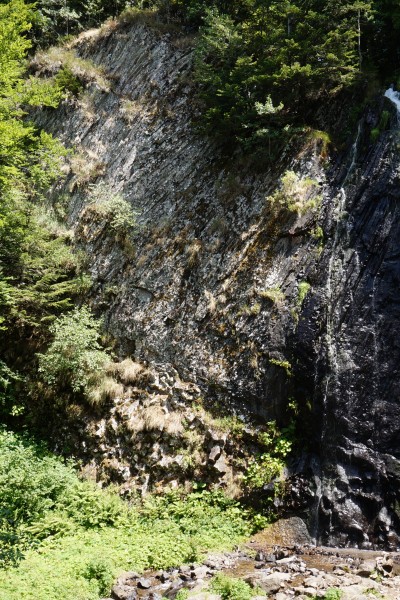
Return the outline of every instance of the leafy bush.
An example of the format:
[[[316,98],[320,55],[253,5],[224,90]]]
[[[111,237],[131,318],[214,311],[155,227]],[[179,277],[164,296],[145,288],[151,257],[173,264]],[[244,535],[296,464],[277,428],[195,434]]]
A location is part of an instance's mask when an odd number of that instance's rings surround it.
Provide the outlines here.
[[[71,69],[67,67],[62,67],[55,77],[55,82],[59,87],[62,91],[68,92],[74,96],[78,96],[81,91],[82,91],[83,87],[82,83],[71,70]]]
[[[285,460],[291,451],[293,443],[293,426],[279,430],[275,422],[273,421],[268,423],[266,432],[259,434],[259,443],[264,446],[266,451],[253,459],[248,468],[245,478],[245,483],[249,489],[254,489],[261,488],[280,476],[285,466]]]
[[[97,584],[99,589],[99,593],[103,595],[107,594],[112,584],[114,578],[113,575],[113,570],[110,564],[102,559],[98,558],[92,560],[87,563],[82,573],[83,577],[90,582],[94,580]]]
[[[240,579],[232,578],[219,573],[213,579],[210,586],[211,590],[215,592],[221,596],[221,600],[249,600],[253,597],[253,592],[251,588],[247,583]]]
[[[139,213],[133,209],[131,205],[121,194],[117,194],[106,184],[103,182],[91,187],[89,198],[90,201],[89,208],[95,211],[106,218],[111,229],[118,233],[128,233],[134,231],[137,227],[137,218]]]
[[[278,205],[284,208],[290,212],[295,212],[300,215],[304,214],[306,211],[317,207],[321,199],[321,197],[315,193],[318,189],[318,183],[314,180],[310,178],[302,178],[293,171],[286,171],[281,180],[281,187],[266,199],[273,206]]]
[[[101,323],[93,317],[88,308],[82,307],[57,319],[50,329],[54,337],[53,341],[45,353],[39,355],[39,371],[46,382],[50,385],[62,385],[69,384],[73,392],[88,391],[91,380],[96,372],[101,372],[109,358],[105,351],[100,347],[99,340]]]

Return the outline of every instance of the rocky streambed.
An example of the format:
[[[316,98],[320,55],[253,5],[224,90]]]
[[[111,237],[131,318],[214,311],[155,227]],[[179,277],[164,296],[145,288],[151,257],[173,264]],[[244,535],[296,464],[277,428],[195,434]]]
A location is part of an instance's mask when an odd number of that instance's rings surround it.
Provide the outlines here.
[[[282,600],[317,598],[328,598],[332,600],[371,600],[375,598],[394,600],[400,600],[400,557],[395,553],[386,553],[362,550],[314,547],[310,545],[298,546],[279,546],[266,544],[256,536],[248,544],[234,552],[208,556],[202,564],[187,565],[165,571],[149,572],[142,575],[133,572],[123,573],[112,588],[111,600],[148,600],[175,599],[181,589],[188,589],[188,599],[199,600],[220,600],[222,596],[212,591],[210,584],[213,577],[219,572],[231,577],[244,580],[255,590],[254,600],[261,600],[267,597]]]

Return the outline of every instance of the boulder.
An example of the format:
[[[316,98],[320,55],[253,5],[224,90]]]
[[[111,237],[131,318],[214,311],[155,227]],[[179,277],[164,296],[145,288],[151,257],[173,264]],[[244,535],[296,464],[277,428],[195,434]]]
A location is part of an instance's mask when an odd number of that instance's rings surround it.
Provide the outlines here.
[[[136,600],[138,596],[136,590],[132,586],[122,585],[117,584],[112,587],[111,594],[112,600]]]

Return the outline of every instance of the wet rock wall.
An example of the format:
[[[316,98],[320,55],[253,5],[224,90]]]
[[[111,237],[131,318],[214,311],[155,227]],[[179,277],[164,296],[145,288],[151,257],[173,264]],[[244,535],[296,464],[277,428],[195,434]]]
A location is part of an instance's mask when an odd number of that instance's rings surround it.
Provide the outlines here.
[[[105,316],[108,331],[115,337],[121,358],[128,355],[156,370],[193,383],[209,404],[226,406],[240,414],[250,413],[262,420],[277,419],[284,423],[289,398],[295,398],[303,409],[307,441],[292,478],[303,482],[298,503],[314,538],[325,543],[338,544],[396,546],[399,527],[396,507],[399,487],[398,439],[399,361],[398,174],[399,168],[396,132],[385,132],[375,146],[368,138],[374,116],[364,118],[353,146],[332,164],[322,163],[317,142],[310,144],[299,153],[290,148],[273,169],[254,175],[236,153],[228,160],[211,141],[198,135],[192,125],[197,109],[190,80],[192,54],[168,35],[161,35],[138,23],[84,34],[74,46],[79,55],[101,66],[110,85],[102,87],[92,82],[81,99],[65,101],[59,109],[43,111],[36,119],[80,153],[86,169],[72,168],[61,190],[71,197],[70,219],[77,245],[87,252],[94,285],[90,301],[95,310]],[[87,186],[101,180],[125,197],[138,212],[139,228],[128,244],[90,214]],[[320,188],[321,208],[300,215],[272,205],[266,198],[278,187],[280,175],[289,168],[316,181]]]

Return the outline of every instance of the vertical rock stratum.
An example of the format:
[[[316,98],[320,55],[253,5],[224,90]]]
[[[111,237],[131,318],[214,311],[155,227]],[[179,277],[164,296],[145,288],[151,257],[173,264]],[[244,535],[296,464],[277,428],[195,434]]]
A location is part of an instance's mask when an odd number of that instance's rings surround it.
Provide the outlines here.
[[[107,329],[116,339],[120,357],[131,356],[152,371],[151,402],[167,414],[175,410],[187,410],[198,397],[265,420],[284,421],[288,403],[294,398],[301,408],[308,445],[291,470],[293,506],[304,517],[314,538],[322,543],[397,547],[400,530],[397,501],[400,489],[398,396],[399,392],[399,180],[400,166],[396,129],[385,132],[373,146],[368,136],[378,117],[372,110],[362,118],[351,148],[330,164],[323,164],[317,142],[310,142],[300,151],[290,147],[273,169],[260,174],[252,172],[238,153],[229,158],[212,142],[196,134],[192,124],[197,110],[190,78],[192,52],[169,35],[160,35],[138,22],[85,33],[74,44],[74,51],[103,69],[105,82],[91,81],[81,99],[65,101],[57,110],[46,109],[35,115],[38,122],[77,150],[63,188],[54,191],[70,196],[70,221],[75,233],[75,244],[86,251],[93,280],[91,303],[105,318]],[[98,462],[107,458],[121,465],[117,473],[134,473],[140,459],[134,445],[124,450],[122,424],[145,404],[137,390],[114,407],[108,416],[87,427],[99,447],[92,452]],[[131,240],[120,239],[92,207],[87,185],[101,181],[107,190],[123,194],[138,213],[139,227]],[[152,463],[144,460],[142,483],[149,486],[164,478],[158,465],[170,469],[162,435],[151,446]],[[300,208],[276,201],[286,171],[292,174],[292,183],[307,197]],[[209,431],[207,444],[216,465],[225,442]],[[220,462],[219,475],[228,471]],[[34,65],[44,73],[49,66]]]

